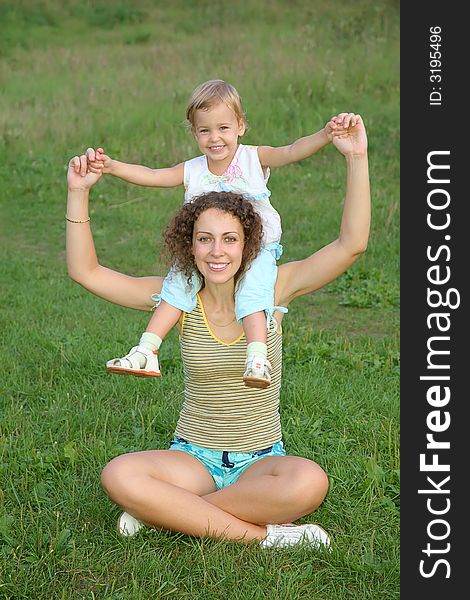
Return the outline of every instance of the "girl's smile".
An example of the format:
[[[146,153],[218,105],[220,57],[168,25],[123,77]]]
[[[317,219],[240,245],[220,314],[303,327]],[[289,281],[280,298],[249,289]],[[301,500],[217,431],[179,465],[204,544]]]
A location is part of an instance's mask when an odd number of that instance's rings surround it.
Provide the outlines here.
[[[220,103],[208,109],[200,109],[195,111],[194,127],[193,129],[195,137],[201,151],[207,156],[209,169],[216,175],[223,175],[226,170],[229,166],[238,148],[238,138],[244,134],[245,130],[245,125],[243,121],[239,122],[234,112],[225,103],[221,102]]]

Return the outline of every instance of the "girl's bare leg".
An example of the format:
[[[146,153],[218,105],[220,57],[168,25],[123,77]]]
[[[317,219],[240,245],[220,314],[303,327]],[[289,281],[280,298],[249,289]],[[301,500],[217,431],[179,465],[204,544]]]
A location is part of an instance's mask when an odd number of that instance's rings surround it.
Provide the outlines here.
[[[243,326],[247,343],[258,342],[265,344],[267,343],[267,337],[266,316],[263,310],[246,316],[243,319]]]
[[[269,386],[271,381],[270,374],[270,366],[267,357],[267,336],[266,317],[264,311],[248,314],[243,319],[243,326],[247,343],[247,352],[245,364],[245,371],[243,377],[244,382],[246,386],[250,387],[263,389]]]
[[[158,351],[164,338],[168,333],[177,323],[182,311],[165,302],[163,300],[155,310],[149,322],[146,330],[142,335],[137,345],[124,357],[107,361],[107,370],[112,373],[128,374],[142,376],[160,376],[160,369],[157,357]]]
[[[237,517],[203,498],[204,495],[215,491],[215,484],[208,471],[197,459],[181,451],[165,450],[132,453],[113,459],[104,469],[102,475],[102,484],[109,497],[131,515],[149,525],[200,537],[207,536],[241,540],[245,542],[257,539],[262,540],[266,535],[266,528],[243,520]]]
[[[145,332],[155,334],[163,340],[169,332],[177,323],[181,315],[181,311],[162,300],[160,304],[156,307],[148,324]]]

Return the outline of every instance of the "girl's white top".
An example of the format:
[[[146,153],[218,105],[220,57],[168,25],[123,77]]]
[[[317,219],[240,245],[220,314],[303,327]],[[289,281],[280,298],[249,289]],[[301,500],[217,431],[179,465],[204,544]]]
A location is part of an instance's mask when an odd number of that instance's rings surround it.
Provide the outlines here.
[[[270,203],[269,198],[271,193],[267,187],[270,171],[268,167],[264,173],[258,157],[257,147],[240,144],[231,163],[223,175],[218,176],[209,171],[207,157],[203,155],[184,162],[184,187],[185,191],[184,198],[185,204],[197,196],[212,191],[229,191],[242,194],[251,200],[254,207],[261,216],[264,234],[263,240],[266,245],[274,242],[279,244],[282,233],[280,216]]]

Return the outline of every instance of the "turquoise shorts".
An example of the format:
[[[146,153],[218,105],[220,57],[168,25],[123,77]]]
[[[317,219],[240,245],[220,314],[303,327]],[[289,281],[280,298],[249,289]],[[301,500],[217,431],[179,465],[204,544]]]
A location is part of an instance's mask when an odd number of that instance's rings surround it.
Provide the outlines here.
[[[183,451],[193,456],[203,464],[212,476],[218,490],[226,487],[236,482],[239,477],[244,470],[257,461],[268,456],[286,456],[282,441],[278,442],[272,446],[258,451],[246,453],[214,450],[195,445],[182,438],[176,437],[170,443],[170,449]]]

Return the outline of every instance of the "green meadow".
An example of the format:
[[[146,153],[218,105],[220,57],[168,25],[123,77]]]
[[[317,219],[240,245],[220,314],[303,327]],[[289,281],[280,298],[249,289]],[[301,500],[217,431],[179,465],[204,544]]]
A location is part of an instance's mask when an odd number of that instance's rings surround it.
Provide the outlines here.
[[[186,1],[0,0],[1,356],[0,409],[0,598],[11,600],[100,599],[273,600],[384,600],[399,599],[399,6],[397,0],[328,0]],[[249,144],[283,145],[322,128],[331,115],[347,110],[361,114],[368,130],[372,197],[372,228],[368,250],[348,272],[316,294],[296,300],[284,321],[284,368],[281,408],[286,451],[316,460],[330,476],[330,491],[320,509],[299,522],[318,522],[332,535],[332,553],[296,548],[276,551],[146,529],[130,540],[121,538],[114,527],[120,510],[103,493],[99,479],[101,469],[112,458],[127,451],[168,447],[182,401],[183,379],[177,334],[173,331],[160,350],[163,376],[159,381],[107,375],[104,362],[127,351],[146,324],[150,315],[114,306],[91,295],[67,277],[64,252],[66,167],[69,158],[90,146],[101,146],[113,157],[150,166],[168,166],[197,155],[199,150],[184,124],[185,103],[198,82],[220,77],[234,84],[241,93],[250,127],[243,141]],[[91,192],[91,219],[97,250],[103,264],[134,275],[165,274],[159,242],[161,231],[183,199],[182,189],[146,189],[105,176]],[[283,219],[283,262],[304,257],[337,237],[345,186],[345,161],[331,145],[302,162],[271,172],[272,201]]]

